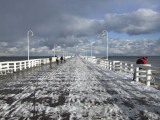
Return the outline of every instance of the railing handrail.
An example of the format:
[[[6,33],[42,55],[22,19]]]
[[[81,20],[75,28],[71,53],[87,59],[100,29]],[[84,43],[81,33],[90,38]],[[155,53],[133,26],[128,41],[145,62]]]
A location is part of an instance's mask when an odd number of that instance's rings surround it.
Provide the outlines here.
[[[4,73],[5,74],[8,72],[14,72],[12,71],[17,72],[15,71],[25,69],[37,66],[40,66],[42,64],[48,64],[50,62],[49,59],[50,58],[40,58],[36,59],[25,60],[15,61],[6,61],[0,62],[0,75]],[[55,62],[56,61],[56,57],[52,57],[52,62]],[[72,56],[65,56],[65,59],[67,59],[71,57]]]
[[[97,61],[100,61],[100,65],[103,66],[107,67],[108,69],[116,71],[116,70],[120,70],[121,72],[125,72],[134,74],[137,82],[138,81],[139,81],[140,78],[145,78],[147,86],[150,86],[150,83],[152,79],[154,79],[152,75],[152,71],[156,71],[160,72],[159,69],[160,71],[160,67],[151,66],[151,64],[137,64],[134,62],[123,61],[117,60],[109,60],[98,58]],[[88,57],[88,60],[90,60],[95,63],[96,59],[91,57]]]

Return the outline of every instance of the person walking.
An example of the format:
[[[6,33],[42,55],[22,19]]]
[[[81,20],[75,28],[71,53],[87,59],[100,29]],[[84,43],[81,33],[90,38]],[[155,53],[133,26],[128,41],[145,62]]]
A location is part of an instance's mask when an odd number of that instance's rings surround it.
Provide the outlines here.
[[[63,56],[61,56],[60,61],[61,59],[61,63],[62,65],[63,57]]]
[[[50,55],[49,59],[50,63],[50,67],[52,70],[52,57]]]
[[[57,65],[59,65],[59,61],[58,57],[56,57],[56,61]]]

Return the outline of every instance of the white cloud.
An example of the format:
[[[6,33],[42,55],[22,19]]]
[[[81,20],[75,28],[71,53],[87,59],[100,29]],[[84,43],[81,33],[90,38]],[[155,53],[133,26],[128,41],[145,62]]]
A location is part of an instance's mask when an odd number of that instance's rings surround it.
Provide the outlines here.
[[[135,55],[139,55],[137,56],[146,55],[159,55],[160,51],[160,46],[159,48],[160,40],[144,39],[128,40],[129,39],[125,40],[119,39],[115,39],[113,40],[109,40],[109,55],[130,55],[128,56]],[[92,53],[95,54],[99,53],[99,55],[106,55],[106,41],[104,41],[102,40],[98,46],[98,44],[94,44],[93,48],[93,52],[94,52],[96,53]],[[88,53],[90,53],[90,48],[86,48],[88,49]]]
[[[15,47],[11,47],[13,48],[8,48],[8,51],[13,52],[13,53],[18,51],[19,50]]]
[[[0,42],[0,46],[4,47],[8,46],[8,43],[6,42]]]
[[[110,40],[109,38],[109,55],[159,55],[160,51],[160,46],[159,48],[160,43],[160,39],[158,40],[146,39],[128,40],[130,39],[125,40],[119,39],[114,39]],[[57,46],[56,49],[56,55],[62,55],[64,50],[67,51],[74,53],[78,53],[84,51],[86,51],[88,56],[89,55],[91,54],[91,46],[89,42],[83,42],[83,41],[79,43],[78,46],[73,47],[61,46]],[[25,43],[20,47],[21,46],[17,45],[19,47],[12,47],[8,48],[8,46],[1,48],[0,49],[0,55],[27,55],[28,51],[27,47],[25,50],[24,47]],[[54,55],[53,47],[51,50],[48,46],[40,46],[38,47],[30,47],[30,55],[34,56],[39,55],[43,55],[47,56],[50,55]],[[106,55],[106,41],[102,39],[100,39],[93,44],[93,55]]]

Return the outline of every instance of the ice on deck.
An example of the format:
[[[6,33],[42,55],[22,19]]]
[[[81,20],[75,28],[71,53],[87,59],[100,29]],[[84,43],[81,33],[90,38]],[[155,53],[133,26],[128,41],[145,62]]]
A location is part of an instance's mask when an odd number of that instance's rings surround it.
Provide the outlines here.
[[[25,80],[9,83],[7,87],[0,90],[0,119],[28,119],[67,120],[98,120],[123,119],[127,120],[138,119],[150,119],[155,120],[160,119],[160,91],[150,87],[148,87],[144,84],[135,82],[128,78],[123,75],[118,74],[98,66],[78,57],[76,57],[69,60],[65,63],[53,67],[53,69],[47,68],[49,69],[39,70],[37,74],[30,76],[26,76]]]

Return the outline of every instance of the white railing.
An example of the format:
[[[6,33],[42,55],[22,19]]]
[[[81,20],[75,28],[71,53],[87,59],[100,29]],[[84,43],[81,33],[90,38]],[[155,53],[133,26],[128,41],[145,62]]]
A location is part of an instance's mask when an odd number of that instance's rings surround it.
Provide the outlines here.
[[[39,66],[50,63],[49,58],[42,58],[40,59],[31,59],[28,61],[29,60],[16,61],[12,61],[0,62],[0,75],[6,75],[7,73],[11,73],[19,71],[30,68],[34,67]],[[52,62],[55,62],[56,61],[56,57],[52,57]],[[66,56],[65,59],[71,58],[70,57],[70,56]]]
[[[155,84],[155,80],[152,74],[153,70],[155,73],[155,71],[160,73],[157,68],[151,66],[151,64],[136,64],[132,62],[122,61],[113,61],[109,60],[97,59],[94,57],[95,58],[88,57],[87,59],[92,62],[111,70],[117,72],[121,72],[122,74],[125,73],[125,75],[128,75],[134,78],[132,79],[138,82],[141,81],[146,83],[148,87],[149,86],[151,85],[151,83]]]

